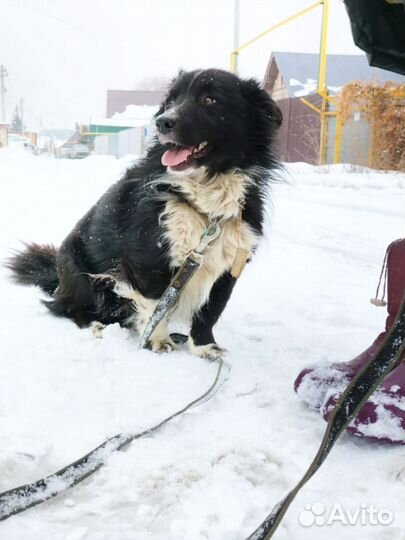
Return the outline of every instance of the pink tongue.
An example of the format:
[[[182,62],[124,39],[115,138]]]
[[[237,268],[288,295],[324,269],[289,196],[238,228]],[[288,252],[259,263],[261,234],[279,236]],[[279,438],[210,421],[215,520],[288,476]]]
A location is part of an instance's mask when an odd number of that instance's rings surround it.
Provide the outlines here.
[[[191,148],[172,149],[165,151],[161,159],[163,166],[175,166],[180,164],[186,161],[188,157],[192,153],[193,147],[189,147]]]

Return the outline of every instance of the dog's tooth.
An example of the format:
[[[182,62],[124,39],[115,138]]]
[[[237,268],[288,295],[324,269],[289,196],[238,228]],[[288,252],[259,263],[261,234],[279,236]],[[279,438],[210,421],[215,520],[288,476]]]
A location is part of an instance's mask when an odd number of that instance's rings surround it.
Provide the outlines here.
[[[205,141],[201,143],[192,150],[192,153],[197,153],[201,151],[206,147],[208,143]]]

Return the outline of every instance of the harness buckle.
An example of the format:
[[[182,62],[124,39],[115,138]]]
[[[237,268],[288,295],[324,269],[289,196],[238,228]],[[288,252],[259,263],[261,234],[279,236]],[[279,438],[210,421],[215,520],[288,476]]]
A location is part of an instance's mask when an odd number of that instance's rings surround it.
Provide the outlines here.
[[[199,247],[195,250],[202,254],[211,242],[217,239],[221,233],[221,227],[218,222],[210,221],[208,225],[206,226],[200,239]]]

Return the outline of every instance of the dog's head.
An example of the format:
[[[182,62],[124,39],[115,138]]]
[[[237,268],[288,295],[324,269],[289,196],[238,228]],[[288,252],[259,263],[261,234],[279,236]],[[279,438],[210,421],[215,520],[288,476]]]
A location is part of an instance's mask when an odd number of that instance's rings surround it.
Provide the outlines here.
[[[215,69],[197,71],[181,72],[173,82],[161,107],[156,116],[156,124],[159,142],[162,147],[162,164],[171,172],[187,171],[204,166],[209,176],[235,168],[243,169],[254,166],[267,166],[270,158],[270,146],[274,134],[282,120],[281,111],[265,90],[253,79],[243,80],[228,72]]]

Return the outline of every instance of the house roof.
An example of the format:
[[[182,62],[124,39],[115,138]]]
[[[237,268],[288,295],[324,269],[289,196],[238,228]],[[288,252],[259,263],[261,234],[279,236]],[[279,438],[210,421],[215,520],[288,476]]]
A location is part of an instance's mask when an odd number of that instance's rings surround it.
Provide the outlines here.
[[[282,76],[290,97],[306,95],[315,92],[318,78],[319,55],[308,53],[272,52],[267,69],[264,82],[267,89],[272,90],[279,71]],[[327,85],[331,93],[337,93],[343,85],[351,81],[356,80],[381,82],[392,81],[399,83],[405,83],[405,78],[401,75],[370,66],[365,55],[347,55],[329,54],[327,58],[327,66],[326,77]]]
[[[131,90],[130,90],[107,90],[107,117],[111,117],[116,113],[122,113],[130,105],[143,105],[154,106],[159,105],[163,100],[165,95],[164,91]]]
[[[77,130],[66,140],[65,140],[61,146],[64,147],[68,147],[79,143],[81,138],[81,133]]]

